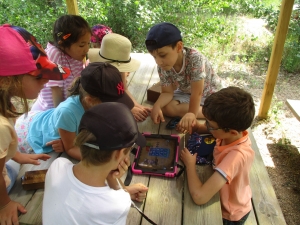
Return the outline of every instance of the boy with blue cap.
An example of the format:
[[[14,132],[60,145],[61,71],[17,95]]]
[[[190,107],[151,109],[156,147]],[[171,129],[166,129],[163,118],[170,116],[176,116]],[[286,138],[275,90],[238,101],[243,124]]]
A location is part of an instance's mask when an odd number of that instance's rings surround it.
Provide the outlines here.
[[[158,99],[154,105],[151,113],[151,117],[154,123],[165,122],[163,114],[172,117],[182,117],[179,126],[191,133],[191,127],[195,125],[198,118],[204,118],[201,107],[206,97],[222,88],[222,83],[220,79],[214,71],[211,64],[206,57],[194,49],[190,48],[184,47],[180,30],[174,25],[170,23],[165,22],[154,25],[148,32],[145,43],[148,50],[155,60],[158,67],[158,71],[162,87],[162,91]]]

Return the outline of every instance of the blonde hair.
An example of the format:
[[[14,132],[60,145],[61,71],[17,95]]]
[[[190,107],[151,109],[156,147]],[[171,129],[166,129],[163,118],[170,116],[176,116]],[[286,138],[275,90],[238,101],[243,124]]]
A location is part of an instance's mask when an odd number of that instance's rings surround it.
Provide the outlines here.
[[[28,103],[22,88],[22,80],[24,75],[18,75],[16,76],[6,76],[0,77],[0,111],[1,115],[7,118],[14,118],[19,116],[25,112],[25,113],[29,111]],[[23,112],[17,112],[12,102],[12,98],[17,96],[20,97],[20,101],[22,106],[23,106]]]
[[[83,100],[85,96],[89,96],[94,100],[100,100],[101,102],[100,98],[94,96],[89,94],[89,93],[84,90],[82,86],[80,81],[80,77],[76,77],[73,81],[69,89],[68,90],[68,97],[73,96],[79,95],[80,102],[84,105],[85,104],[86,104]]]

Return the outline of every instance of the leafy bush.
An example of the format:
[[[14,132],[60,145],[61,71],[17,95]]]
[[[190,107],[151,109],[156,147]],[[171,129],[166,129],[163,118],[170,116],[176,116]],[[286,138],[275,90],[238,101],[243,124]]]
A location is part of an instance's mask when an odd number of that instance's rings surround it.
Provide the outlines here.
[[[133,45],[134,51],[141,52],[146,51],[144,41],[148,30],[154,24],[165,21],[176,24],[182,30],[185,45],[192,47],[198,48],[213,58],[216,54],[223,55],[233,47],[236,39],[236,22],[232,19],[234,16],[247,14],[259,18],[265,18],[268,23],[268,28],[273,32],[276,28],[279,12],[279,8],[280,0],[209,0],[139,0],[78,0],[78,7],[80,14],[88,21],[91,26],[100,23],[106,24],[112,28],[114,32],[121,34],[129,38]],[[21,26],[33,33],[44,46],[52,37],[51,32],[54,21],[60,16],[67,13],[66,5],[64,0],[48,0],[44,1],[36,0],[9,0],[11,1],[0,0],[0,24],[9,23],[15,25]],[[291,20],[289,32],[285,47],[284,57],[282,64],[285,69],[292,72],[300,71],[299,60],[300,36],[299,8],[295,10]],[[299,6],[300,0],[294,0]],[[217,53],[211,51],[212,48],[216,49]],[[257,60],[253,56],[251,60]],[[255,55],[259,57],[260,53]]]

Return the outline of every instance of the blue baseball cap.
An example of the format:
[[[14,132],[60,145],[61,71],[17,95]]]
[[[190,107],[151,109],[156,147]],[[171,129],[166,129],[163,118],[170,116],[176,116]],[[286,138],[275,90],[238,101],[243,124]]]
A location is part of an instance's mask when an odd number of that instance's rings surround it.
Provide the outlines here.
[[[174,24],[166,22],[162,22],[153,26],[148,32],[145,43],[146,44],[146,48],[150,51],[172,44],[182,39],[182,36],[180,31]]]

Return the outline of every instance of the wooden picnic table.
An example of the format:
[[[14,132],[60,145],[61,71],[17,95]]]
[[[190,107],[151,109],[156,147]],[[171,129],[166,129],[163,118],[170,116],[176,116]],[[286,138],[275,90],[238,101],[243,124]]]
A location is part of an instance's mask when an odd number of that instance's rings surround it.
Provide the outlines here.
[[[220,206],[219,194],[217,194],[206,204],[199,206],[194,203],[190,196],[187,184],[187,180],[184,173],[177,178],[169,178],[146,175],[133,175],[131,183],[142,183],[150,188],[144,203],[136,203],[137,206],[153,221],[160,225],[191,225],[195,224],[212,225],[217,225],[222,224],[221,205]],[[32,170],[47,169],[53,161],[58,157],[68,157],[65,153],[61,154],[51,152],[51,159],[38,166],[28,165],[22,165],[17,181],[11,191],[9,195],[12,199],[19,202],[25,206],[28,212],[19,216],[20,224],[42,224],[42,213],[43,189],[28,191],[23,190],[21,184],[21,178],[26,171]],[[146,106],[151,106],[154,104],[147,101],[146,90],[159,80],[155,62],[150,54],[136,53],[132,55],[141,61],[141,67],[135,72],[130,74],[128,78],[128,84],[129,90],[134,96],[137,101]],[[141,132],[145,132],[157,134],[176,134],[182,137],[182,134],[178,134],[175,130],[168,130],[165,127],[170,118],[166,118],[166,122],[161,124],[154,124],[149,116],[146,121],[138,123],[139,128]],[[131,208],[127,220],[127,225],[149,224],[138,212],[135,208]],[[214,170],[208,166],[197,166],[197,170],[200,178],[203,182],[208,179]],[[184,148],[182,139],[180,142],[180,149]]]

